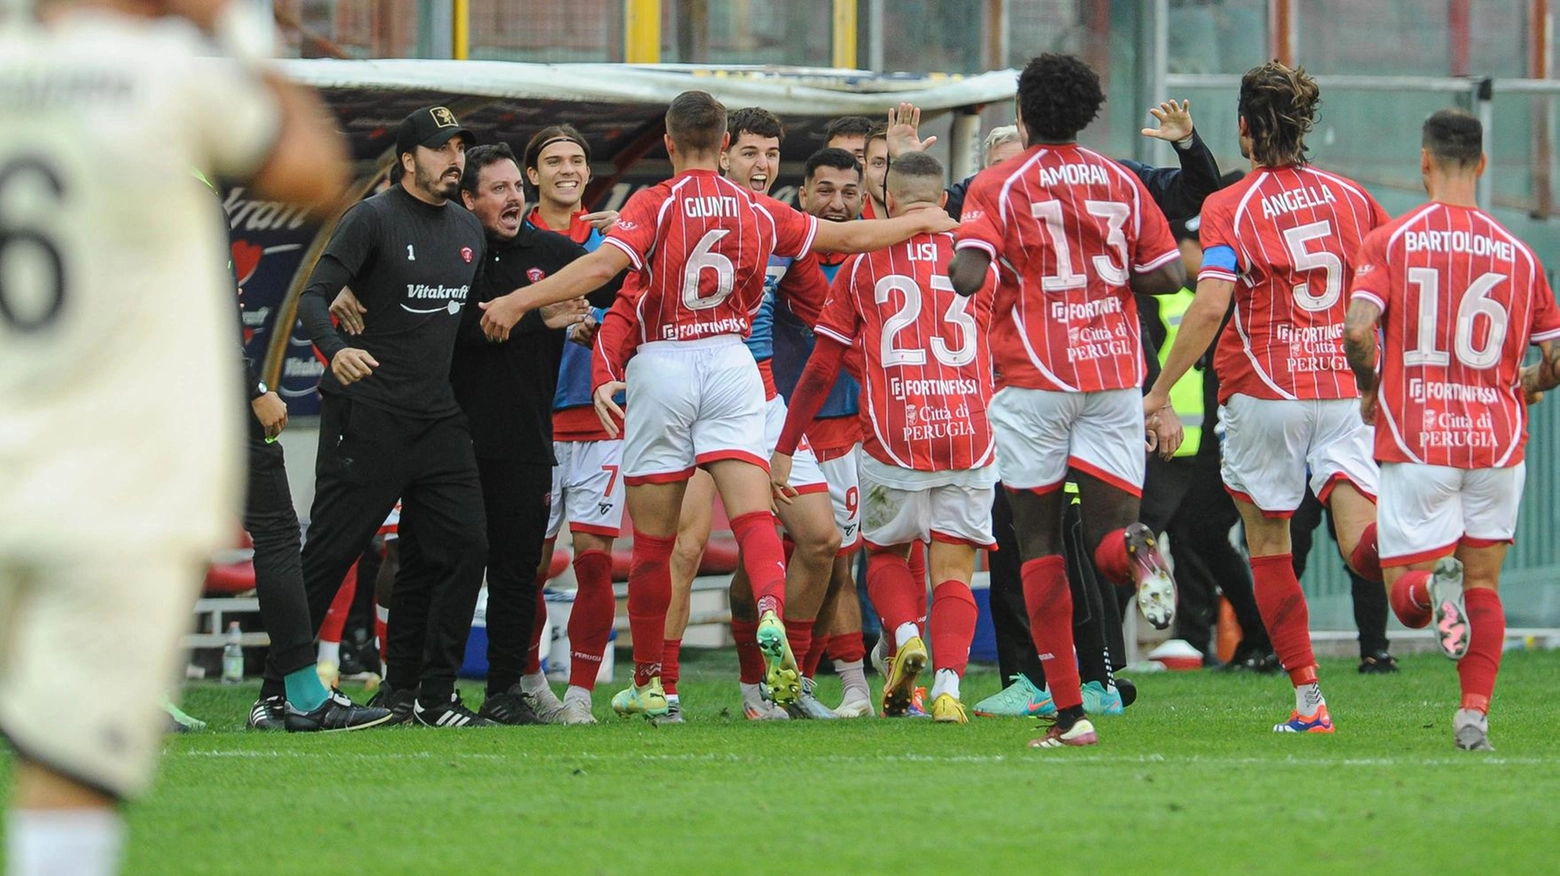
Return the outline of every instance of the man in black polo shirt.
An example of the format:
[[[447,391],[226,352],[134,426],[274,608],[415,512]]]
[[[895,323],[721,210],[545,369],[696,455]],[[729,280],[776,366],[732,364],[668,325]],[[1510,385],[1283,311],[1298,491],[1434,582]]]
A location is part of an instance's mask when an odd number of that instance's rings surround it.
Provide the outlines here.
[[[449,383],[450,365],[461,317],[484,252],[482,224],[454,199],[471,135],[445,107],[429,107],[413,113],[402,122],[395,141],[400,183],[352,207],[343,217],[302,294],[298,310],[306,331],[331,364],[321,383],[322,402],[315,496],[302,563],[316,630],[345,574],[396,502],[402,499],[400,569],[393,592],[387,648],[388,677],[377,703],[392,709],[396,718],[444,728],[490,724],[462,705],[454,689],[480,585],[487,548],[482,500],[470,431]],[[331,324],[329,302],[347,284],[364,306],[362,333],[344,339]]]
[[[508,144],[477,147],[468,153],[461,185],[463,202],[481,222],[487,237],[487,249],[471,306],[466,307],[450,377],[457,400],[470,421],[488,525],[487,620],[489,671],[481,716],[505,724],[539,723],[539,714],[562,709],[543,679],[539,691],[521,686],[536,612],[538,589],[537,572],[547,528],[553,465],[552,407],[566,327],[582,321],[590,311],[583,298],[527,313],[504,343],[488,342],[481,329],[477,301],[491,300],[548,276],[586,253],[582,247],[562,235],[536,229],[524,220],[526,206],[520,168]]]

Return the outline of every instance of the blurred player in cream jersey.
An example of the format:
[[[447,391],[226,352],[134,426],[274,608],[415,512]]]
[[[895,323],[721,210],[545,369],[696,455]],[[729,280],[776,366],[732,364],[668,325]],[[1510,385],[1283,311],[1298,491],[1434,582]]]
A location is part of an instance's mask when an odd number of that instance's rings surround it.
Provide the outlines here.
[[[1476,180],[1485,167],[1480,121],[1462,110],[1441,110],[1423,126],[1421,170],[1431,202],[1370,233],[1360,252],[1347,315],[1347,352],[1362,394],[1361,411],[1375,426],[1375,458],[1382,464],[1378,519],[1380,556],[1395,613],[1406,626],[1418,628],[1431,622],[1444,654],[1457,660],[1462,699],[1451,723],[1456,746],[1466,750],[1490,750],[1487,718],[1505,637],[1505,619],[1498,591],[1500,566],[1513,537],[1525,478],[1526,398],[1560,384],[1560,312],[1542,266],[1529,248],[1476,206]],[[1541,362],[1524,370],[1521,365],[1530,343],[1542,347]],[[1377,323],[1386,327],[1377,376]]]
[[[1098,737],[1084,714],[1072,632],[1073,610],[1063,551],[1064,483],[1070,479],[1079,486],[1086,536],[1101,574],[1117,586],[1137,585],[1139,606],[1157,628],[1168,626],[1174,608],[1174,585],[1148,531],[1137,519],[1145,466],[1145,419],[1140,395],[1144,366],[1134,294],[1167,294],[1178,290],[1185,276],[1167,223],[1137,177],[1120,165],[1076,143],[1077,133],[1095,118],[1105,99],[1096,73],[1074,56],[1048,54],[1032,59],[1018,79],[1018,126],[1029,146],[1024,152],[979,174],[969,189],[949,276],[960,295],[972,295],[985,286],[988,267],[1000,258],[991,343],[1000,386],[989,407],[1003,483],[1009,493],[1019,536],[1023,586],[1034,640],[1058,711],[1056,722],[1033,746],[1093,745]]]
[[[741,344],[762,301],[764,275],[771,253],[800,257],[813,247],[833,251],[864,251],[884,247],[919,232],[944,230],[952,223],[913,217],[876,223],[823,223],[720,177],[715,169],[728,139],[725,108],[708,93],[689,90],[673,100],[667,112],[665,142],[676,174],[672,180],[632,196],[602,247],[535,284],[484,304],[483,328],[491,338],[504,338],[523,314],[542,305],[585,295],[631,265],[635,274],[607,316],[596,338],[595,404],[610,432],[616,428],[608,413],[619,413],[610,398],[627,383],[623,470],[635,533],[629,588],[629,614],[635,654],[634,682],[613,698],[614,709],[624,715],[665,716],[669,708],[660,682],[666,614],[671,597],[669,566],[686,481],[697,467],[709,470],[723,499],[761,613],[757,637],[765,656],[767,680],[782,706],[800,697],[800,680],[784,627],[785,572],[782,549],[772,521],[764,441],[763,387],[755,359]]]
[[[924,583],[913,580],[907,560],[913,542],[931,542],[930,566],[935,584],[931,609],[933,680],[931,714],[939,722],[968,723],[959,692],[978,613],[969,586],[978,549],[995,547],[991,529],[992,491],[997,480],[994,439],[985,413],[992,391],[992,358],[986,341],[990,317],[990,282],[977,298],[956,295],[945,273],[954,251],[952,234],[926,234],[847,262],[839,274],[815,327],[818,342],[799,381],[771,469],[773,483],[786,487],[792,452],[829,395],[851,346],[864,355],[862,420],[865,455],[861,459],[863,537],[868,547],[868,592],[897,648],[884,691],[884,715],[903,715],[908,710],[917,677],[929,658],[918,624],[917,600]],[[934,157],[914,152],[894,163],[885,197],[890,216],[943,209],[943,169]]]
[[[1273,726],[1275,732],[1333,733],[1333,724],[1320,690],[1308,627],[1308,609],[1292,564],[1289,520],[1304,498],[1307,483],[1331,509],[1341,554],[1363,578],[1380,581],[1374,530],[1377,469],[1370,452],[1370,434],[1356,413],[1356,391],[1342,347],[1347,289],[1360,240],[1388,218],[1378,203],[1356,183],[1308,164],[1303,136],[1311,129],[1320,94],[1316,84],[1305,72],[1274,61],[1246,72],[1240,89],[1239,132],[1242,153],[1255,169],[1241,181],[1206,198],[1201,215],[1202,264],[1196,292],[1144,407],[1155,410],[1167,400],[1171,388],[1206,350],[1234,300],[1234,311],[1214,353],[1226,436],[1221,475],[1243,518],[1258,608],[1295,692],[1295,707],[1288,721]]]
[[[341,194],[345,151],[311,98],[246,64],[220,57],[196,29],[219,30],[227,11],[221,2],[43,2],[34,16],[9,19],[0,30],[0,418],[0,646],[0,728],[18,752],[6,841],[7,872],[99,874],[116,870],[123,831],[115,803],[148,787],[163,736],[162,698],[178,677],[178,635],[187,628],[208,552],[230,539],[240,506],[243,451],[241,382],[225,233],[193,168],[226,179],[250,178],[265,197],[317,205]],[[148,416],[146,386],[176,375],[180,391]],[[90,691],[61,713],[58,700],[65,691]],[[171,13],[188,20],[151,21]]]

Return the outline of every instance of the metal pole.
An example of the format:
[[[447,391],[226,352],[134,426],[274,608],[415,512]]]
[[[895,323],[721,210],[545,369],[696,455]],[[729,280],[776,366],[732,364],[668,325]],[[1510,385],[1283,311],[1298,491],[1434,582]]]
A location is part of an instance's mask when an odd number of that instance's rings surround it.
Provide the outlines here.
[[[1479,177],[1477,188],[1477,202],[1480,209],[1487,212],[1492,209],[1493,195],[1492,179],[1494,172],[1493,138],[1489,135],[1493,130],[1493,79],[1486,77],[1475,82],[1473,88],[1473,100],[1475,111],[1485,132],[1484,143],[1487,172]]]
[[[866,69],[876,72],[883,72],[884,68],[883,36],[884,0],[868,0],[867,47]]]
[[[1139,103],[1144,106],[1152,106],[1169,96],[1167,82],[1169,74],[1168,26],[1169,0],[1155,0],[1150,4],[1146,4],[1148,20],[1140,23],[1140,33],[1143,45],[1143,55],[1149,60],[1142,70]],[[1135,154],[1145,163],[1161,165],[1171,163],[1168,144],[1161,140],[1138,137],[1136,141]]]
[[[651,64],[659,62],[661,45],[661,0],[625,0],[625,41],[624,58],[627,63]]]
[[[469,60],[470,46],[470,7],[469,0],[452,0],[452,58],[459,60]]]
[[[961,181],[980,169],[983,158],[980,154],[979,143],[981,135],[981,122],[978,107],[967,106],[956,109],[952,122],[949,151],[949,169],[952,182]]]
[[[857,69],[858,12],[857,0],[833,0],[832,33],[832,67],[844,69]]]
[[[437,59],[448,59],[453,57],[453,40],[452,27],[453,19],[452,0],[433,0],[428,8],[428,15],[425,21],[428,27],[428,37],[429,57]]]

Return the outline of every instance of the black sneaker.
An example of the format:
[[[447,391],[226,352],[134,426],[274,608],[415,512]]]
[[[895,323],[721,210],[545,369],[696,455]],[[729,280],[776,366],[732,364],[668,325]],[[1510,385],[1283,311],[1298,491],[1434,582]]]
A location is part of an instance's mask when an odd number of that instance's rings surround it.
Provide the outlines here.
[[[301,712],[289,703],[286,708],[286,729],[290,732],[338,732],[360,730],[390,724],[394,715],[389,709],[371,706],[359,706],[338,691],[333,690],[324,702],[312,712]]]
[[[413,712],[416,723],[424,726],[449,728],[462,727],[487,727],[500,726],[497,722],[472,711],[463,704],[458,693],[452,692],[448,702],[426,708],[420,699],[415,702]]]
[[[252,708],[247,721],[247,726],[251,729],[266,731],[277,731],[285,729],[286,707],[285,697],[280,695],[258,699]]]
[[[1386,651],[1382,650],[1362,657],[1358,670],[1362,674],[1382,674],[1395,673],[1399,670],[1396,659]]]
[[[410,690],[395,690],[388,684],[381,684],[377,692],[369,701],[368,706],[386,708],[392,713],[390,724],[403,724],[412,721],[415,700],[415,692]]]
[[[507,691],[490,696],[485,700],[477,714],[481,717],[497,724],[512,725],[527,725],[544,723],[534,710],[528,697],[521,693],[516,685]]]
[[[1113,681],[1122,703],[1123,708],[1130,706],[1134,703],[1137,697],[1137,689],[1134,682],[1129,679],[1119,678],[1114,678]]]

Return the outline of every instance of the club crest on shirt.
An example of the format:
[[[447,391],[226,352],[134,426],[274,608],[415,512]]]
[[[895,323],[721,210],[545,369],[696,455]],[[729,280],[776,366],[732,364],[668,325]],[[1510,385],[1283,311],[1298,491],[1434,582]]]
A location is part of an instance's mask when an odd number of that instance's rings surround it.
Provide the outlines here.
[[[474,257],[474,251],[469,247],[462,247],[460,254],[465,263],[471,263]]]
[[[542,280],[546,275],[545,271],[536,267],[532,267],[527,270],[527,277],[530,283],[534,284]]]

